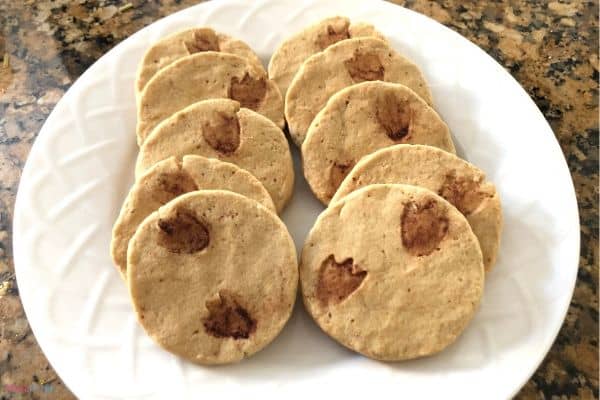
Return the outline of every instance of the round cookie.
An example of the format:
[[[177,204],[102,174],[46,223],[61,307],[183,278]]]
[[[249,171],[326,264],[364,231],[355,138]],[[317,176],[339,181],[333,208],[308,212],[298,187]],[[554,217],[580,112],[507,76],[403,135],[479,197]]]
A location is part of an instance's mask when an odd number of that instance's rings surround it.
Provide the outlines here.
[[[215,158],[232,163],[250,172],[262,183],[271,196],[278,212],[282,210],[292,194],[294,179],[293,165],[288,143],[282,131],[272,121],[249,109],[241,108],[239,103],[226,99],[213,99],[196,103],[173,115],[161,123],[141,146],[136,165],[136,177],[140,177],[146,170],[159,161],[172,156],[179,158],[189,154]]]
[[[398,361],[430,355],[442,350],[455,341],[464,330],[478,308],[484,285],[484,272],[481,252],[477,240],[464,216],[449,203],[429,190],[407,185],[371,185],[359,190],[332,204],[319,216],[308,237],[303,249],[300,268],[300,277],[303,299],[307,310],[323,331],[345,346],[370,358],[389,361]]]
[[[293,78],[303,62],[310,56],[323,50],[335,43],[345,39],[368,36],[372,36],[385,40],[384,36],[378,32],[372,25],[365,23],[351,23],[349,19],[345,17],[336,16],[324,19],[285,39],[275,51],[268,65],[269,78],[275,81],[284,97]]]
[[[142,144],[151,131],[162,121],[174,113],[197,101],[214,98],[229,98],[240,102],[243,107],[249,108],[267,117],[280,127],[284,126],[282,97],[275,83],[268,79],[265,71],[256,67],[246,59],[231,54],[208,51],[184,57],[162,69],[148,82],[141,94],[138,106],[138,121],[137,130],[138,144]]]
[[[235,192],[257,201],[267,208],[275,212],[275,207],[270,196],[262,184],[250,173],[232,164],[199,156],[184,156],[182,162],[173,157],[160,161],[144,173],[132,186],[124,202],[119,215],[113,227],[111,246],[111,257],[124,278],[127,267],[127,249],[129,241],[142,221],[150,214],[166,203],[182,194],[195,190],[220,189]]]
[[[146,52],[139,66],[135,85],[136,97],[137,98],[151,78],[161,69],[174,62],[186,56],[197,53],[207,51],[213,51],[233,54],[245,58],[257,68],[264,68],[259,58],[247,44],[242,41],[221,33],[217,33],[212,29],[204,27],[189,29],[172,34],[154,43]]]
[[[295,301],[298,277],[297,262],[294,244],[285,226],[275,214],[255,201],[232,192],[218,190],[190,192],[168,203],[145,219],[134,235],[129,246],[127,278],[132,301],[140,323],[152,339],[167,350],[190,361],[203,364],[220,364],[234,362],[250,356],[268,345],[279,333],[289,318]]]
[[[331,202],[338,201],[351,192],[371,184],[407,184],[423,187],[437,193],[456,207],[467,219],[480,244],[486,271],[490,271],[495,263],[499,247],[503,221],[500,199],[495,187],[491,182],[485,180],[485,173],[473,165],[449,153],[430,146],[412,145],[397,145],[380,150],[361,159],[343,181]]]
[[[381,148],[400,143],[427,144],[454,153],[455,149],[447,126],[435,111],[411,90],[402,85],[377,81],[353,85],[333,95],[315,118],[302,145],[303,165],[304,174],[313,192],[324,204],[328,204],[344,177],[362,157]]]
[[[431,95],[427,84],[419,68],[413,63],[396,52],[384,41],[376,38],[365,37],[361,38],[343,40],[312,56],[305,61],[289,86],[285,99],[285,115],[291,136],[298,146],[303,142],[310,124],[319,111],[323,108],[330,97],[337,92],[347,87],[360,82],[378,80],[403,84],[411,89],[428,104],[432,104]]]

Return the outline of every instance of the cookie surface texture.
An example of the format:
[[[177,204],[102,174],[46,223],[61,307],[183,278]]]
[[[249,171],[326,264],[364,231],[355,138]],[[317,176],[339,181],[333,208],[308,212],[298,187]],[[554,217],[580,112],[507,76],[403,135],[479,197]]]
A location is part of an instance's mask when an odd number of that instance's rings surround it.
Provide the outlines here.
[[[285,115],[290,133],[295,143],[299,146],[303,142],[309,126],[316,115],[325,105],[328,99],[337,92],[349,86],[366,81],[384,81],[403,84],[411,89],[428,104],[432,104],[431,94],[423,75],[415,64],[398,53],[382,40],[368,37],[343,40],[312,56],[304,62],[295,76],[286,94],[285,101]]]
[[[242,106],[253,110],[269,118],[279,127],[283,127],[283,99],[275,83],[268,79],[265,71],[256,67],[246,59],[235,55],[217,52],[207,51],[183,57],[157,72],[142,91],[138,104],[137,140],[140,145],[159,123],[181,109],[201,100],[217,98],[228,98],[240,102]]]
[[[233,191],[257,201],[267,208],[275,212],[275,207],[270,196],[262,184],[250,173],[232,164],[199,156],[184,156],[182,162],[173,157],[163,160],[152,167],[133,184],[126,198],[113,228],[111,247],[111,256],[115,265],[125,278],[126,272],[127,246],[136,229],[146,217],[171,200],[185,193],[197,190],[218,189]]]
[[[482,251],[486,271],[491,271],[497,258],[502,230],[503,221],[500,197],[494,185],[486,180],[485,173],[475,166],[451,154],[429,146],[413,145],[396,145],[378,151],[365,157],[359,162],[342,183],[332,201],[337,201],[352,192],[365,186],[378,183],[386,184],[407,184],[423,187],[437,193],[456,207],[467,219],[479,241]]]
[[[175,114],[159,125],[141,147],[136,164],[136,177],[140,177],[146,170],[159,161],[174,156],[179,159],[186,155],[199,155],[232,163],[250,172],[263,184],[271,196],[278,211],[282,210],[293,193],[294,173],[289,145],[282,131],[272,121],[253,111],[242,107],[237,102],[226,99],[214,99],[199,102]]]
[[[132,301],[140,323],[152,339],[167,350],[190,361],[203,364],[219,364],[235,362],[250,356],[268,345],[279,333],[289,318],[295,301],[298,275],[295,248],[287,229],[275,214],[253,200],[228,191],[196,191],[177,198],[149,216],[137,230],[129,245],[127,278]]]
[[[247,44],[240,40],[218,32],[206,27],[198,27],[175,33],[164,38],[151,45],[151,46],[146,52],[138,68],[135,86],[136,98],[138,98],[143,89],[148,82],[159,70],[184,57],[201,52],[208,51],[213,51],[233,54],[245,58],[257,68],[264,68],[259,58]]]
[[[455,148],[448,128],[436,112],[411,90],[403,85],[377,81],[358,84],[344,89],[332,96],[310,125],[307,136],[302,146],[304,174],[313,192],[324,204],[328,204],[344,177],[362,157],[379,149],[401,143],[430,145],[454,153]]]
[[[275,81],[284,97],[287,90],[294,76],[302,64],[308,57],[325,49],[331,45],[345,39],[368,36],[372,36],[385,40],[385,37],[370,24],[358,22],[352,24],[347,17],[336,16],[324,19],[285,39],[275,51],[269,63],[268,69],[270,79]]]
[[[477,240],[464,216],[446,201],[431,191],[408,185],[371,185],[357,191],[328,207],[318,218],[303,247],[300,269],[301,286],[305,307],[322,330],[346,347],[374,359],[396,361],[426,356],[439,352],[455,341],[468,325],[479,305],[484,283],[484,272],[481,252]]]

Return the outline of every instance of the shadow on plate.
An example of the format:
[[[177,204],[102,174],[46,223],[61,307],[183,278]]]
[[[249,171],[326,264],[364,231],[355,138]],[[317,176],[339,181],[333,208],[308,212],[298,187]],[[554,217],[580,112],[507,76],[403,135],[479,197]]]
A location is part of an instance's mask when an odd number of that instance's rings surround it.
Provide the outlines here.
[[[541,337],[535,333],[540,331],[539,326],[545,316],[544,309],[540,303],[542,297],[536,298],[536,293],[553,290],[554,286],[561,283],[551,262],[549,247],[554,244],[542,235],[539,224],[549,220],[547,215],[538,210],[528,216],[529,207],[524,207],[519,213],[509,212],[505,215],[505,226],[498,261],[495,268],[486,278],[486,286],[481,306],[471,323],[457,341],[438,354],[420,359],[388,364],[389,368],[414,372],[429,373],[480,369],[491,366],[500,359],[507,357],[518,347],[531,346],[538,346],[550,332]]]
[[[289,378],[291,374],[296,378],[300,378],[304,375],[310,376],[316,373],[321,368],[325,367],[329,368],[333,365],[347,360],[352,357],[359,357],[337,343],[319,329],[304,308],[300,296],[298,296],[293,314],[281,333],[268,347],[248,359],[233,365],[214,367],[209,368],[210,373],[241,377],[245,379],[263,380],[266,376],[273,380]]]

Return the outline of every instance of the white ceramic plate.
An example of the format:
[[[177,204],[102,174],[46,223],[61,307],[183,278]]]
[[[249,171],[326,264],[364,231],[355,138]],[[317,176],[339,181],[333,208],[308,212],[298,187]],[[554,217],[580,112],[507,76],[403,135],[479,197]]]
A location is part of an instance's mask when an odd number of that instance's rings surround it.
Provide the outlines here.
[[[563,155],[545,119],[521,87],[501,67],[472,43],[430,19],[392,4],[373,1],[266,1],[226,0],[201,4],[163,19],[138,32],[111,50],[80,77],[57,105],[43,127],[27,161],[19,189],[14,218],[14,256],[21,297],[33,331],[50,362],[71,390],[82,399],[196,399],[216,395],[220,398],[267,398],[329,396],[348,399],[372,396],[407,398],[509,398],[523,385],[542,360],[561,326],[572,294],[578,262],[579,242],[578,216],[573,186]],[[321,332],[298,303],[294,315],[280,336],[267,349],[238,365],[208,368],[187,363],[156,347],[137,324],[124,286],[109,257],[110,230],[132,179],[135,154],[135,108],[133,86],[136,67],[145,49],[157,39],[184,28],[205,24],[249,42],[266,64],[276,45],[289,34],[314,21],[337,13],[372,23],[390,39],[395,48],[416,62],[423,70],[431,86],[436,107],[453,132],[460,155],[481,167],[498,187],[504,205],[505,227],[497,268],[487,277],[484,300],[473,322],[456,343],[435,357],[395,364],[375,362],[345,350]],[[295,153],[297,183],[293,200],[283,216],[299,250],[321,207],[310,193]]]

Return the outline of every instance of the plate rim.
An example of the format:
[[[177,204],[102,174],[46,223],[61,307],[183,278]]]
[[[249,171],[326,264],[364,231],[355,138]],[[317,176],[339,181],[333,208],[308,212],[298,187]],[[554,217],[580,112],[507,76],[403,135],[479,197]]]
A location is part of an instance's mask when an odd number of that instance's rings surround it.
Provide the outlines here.
[[[561,319],[554,323],[553,330],[542,347],[544,351],[536,358],[532,369],[523,375],[519,385],[512,390],[510,397],[514,397],[537,371],[553,345],[565,321],[572,299],[576,285],[579,268],[581,245],[581,227],[577,196],[573,179],[566,157],[552,128],[543,114],[525,89],[502,65],[475,43],[457,32],[428,16],[402,6],[382,0],[370,0],[369,3],[385,7],[394,12],[400,7],[415,18],[423,18],[443,29],[444,33],[452,35],[460,41],[466,42],[478,52],[479,56],[487,58],[504,78],[510,79],[512,85],[516,90],[520,90],[527,98],[527,102],[535,111],[537,117],[544,121],[544,128],[551,137],[552,150],[562,158],[562,166],[568,175],[570,186],[564,193],[567,201],[572,204],[569,208],[569,228],[576,228],[571,239],[573,248],[565,251],[573,253],[573,266],[569,274],[568,291],[564,292],[569,296],[561,306],[560,311]],[[222,0],[218,2],[207,1],[179,10],[156,20],[125,38],[107,52],[102,55],[79,76],[68,88],[46,118],[33,143],[21,172],[13,210],[12,229],[12,240],[13,262],[17,282],[24,280],[21,257],[21,217],[24,204],[22,186],[24,176],[26,183],[32,167],[31,158],[41,151],[40,138],[48,130],[47,123],[71,91],[85,81],[93,67],[100,62],[111,57],[123,48],[125,42],[153,29],[156,24],[169,18],[188,13],[192,10],[208,9],[213,8],[214,4],[221,5],[225,3],[238,4],[233,0]],[[70,386],[56,368],[55,364],[46,354],[44,340],[40,341],[45,335],[37,335],[43,328],[29,318],[33,309],[32,294],[25,291],[19,291],[19,296],[28,323],[44,355],[66,386],[71,390]],[[356,3],[362,3],[367,0],[352,0]],[[266,3],[273,0],[262,0]]]

